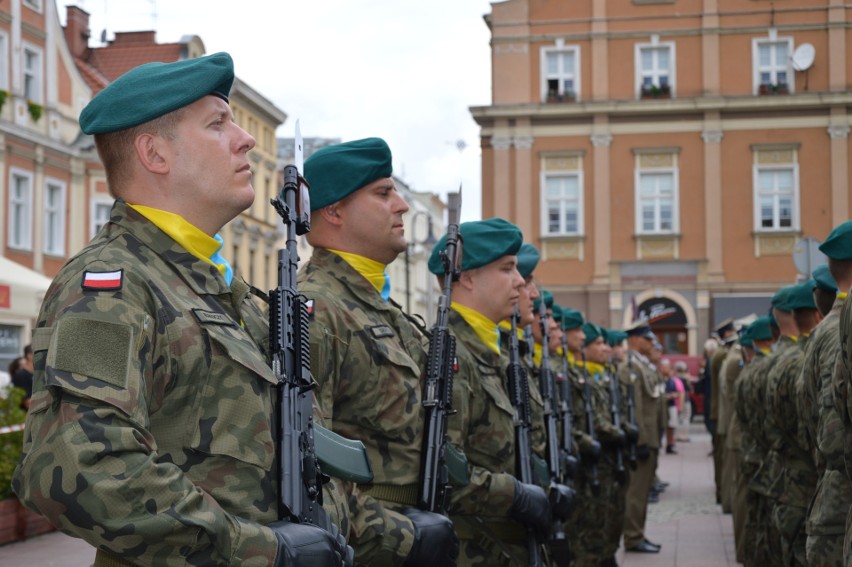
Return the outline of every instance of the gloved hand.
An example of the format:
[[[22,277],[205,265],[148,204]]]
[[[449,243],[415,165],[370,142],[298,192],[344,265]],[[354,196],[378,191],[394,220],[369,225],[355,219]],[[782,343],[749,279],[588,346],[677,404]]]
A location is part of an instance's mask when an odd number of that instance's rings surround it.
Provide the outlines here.
[[[564,452],[561,453],[562,459],[562,470],[565,477],[569,479],[573,479],[575,478],[581,462],[579,455],[568,454]]]
[[[415,527],[415,540],[403,567],[436,567],[445,565],[455,567],[459,551],[459,541],[450,519],[443,515],[410,507],[402,511],[412,521]]]
[[[611,449],[621,449],[625,447],[627,443],[627,437],[625,431],[618,429],[613,432],[613,438],[606,443],[607,447]]]
[[[636,456],[638,461],[644,461],[650,458],[651,452],[649,447],[646,443],[641,445],[637,445],[636,450]]]
[[[592,464],[597,463],[599,460],[601,452],[601,443],[596,439],[595,439],[581,446],[581,452],[585,462]]]
[[[639,428],[635,424],[629,423],[624,423],[622,426],[625,432],[627,439],[630,443],[634,443],[638,440],[639,436]]]
[[[354,553],[334,524],[329,523],[329,532],[311,524],[302,524],[284,521],[279,521],[269,525],[277,537],[279,546],[276,558],[275,567],[348,567],[354,564]]]
[[[573,488],[562,484],[551,484],[549,494],[549,501],[553,516],[564,522],[569,518],[573,505],[575,497],[575,492]]]
[[[522,483],[515,479],[515,491],[512,504],[509,513],[510,517],[521,523],[533,528],[542,536],[547,536],[551,520],[551,512],[548,497],[543,489],[536,485]]]

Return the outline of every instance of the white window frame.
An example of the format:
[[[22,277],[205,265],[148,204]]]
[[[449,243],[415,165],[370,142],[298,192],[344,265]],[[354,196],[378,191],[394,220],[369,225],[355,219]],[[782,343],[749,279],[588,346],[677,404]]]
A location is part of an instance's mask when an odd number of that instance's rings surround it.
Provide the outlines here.
[[[114,199],[106,197],[93,197],[90,201],[90,214],[89,239],[90,241],[109,220],[114,202]],[[99,210],[103,210],[102,206],[108,211],[105,219],[99,219],[97,214]]]
[[[29,101],[39,104],[43,104],[44,96],[44,51],[39,47],[25,42],[21,51],[21,62],[22,86],[25,98]],[[34,54],[37,61],[35,72],[27,67],[27,56],[28,52]],[[35,85],[31,92],[27,92],[27,78],[31,75]]]
[[[635,91],[637,100],[641,98],[644,79],[646,75],[653,78],[653,84],[659,88],[661,85],[659,79],[661,73],[659,68],[650,73],[645,73],[642,67],[642,53],[646,50],[655,50],[668,49],[669,53],[669,65],[667,73],[671,99],[676,96],[676,87],[677,83],[676,76],[676,45],[674,41],[666,42],[660,42],[658,36],[652,36],[650,43],[636,43],[634,49]]]
[[[798,163],[787,163],[783,164],[753,164],[753,181],[754,231],[764,233],[798,231],[800,227],[800,210],[801,212],[799,169]],[[762,227],[761,202],[761,193],[759,185],[759,173],[771,171],[791,171],[793,181],[791,227],[785,227],[778,226],[768,227]],[[773,206],[773,224],[777,224],[780,219],[778,203],[776,196]],[[776,191],[772,195],[779,195]]]
[[[49,255],[61,257],[65,255],[66,240],[65,235],[66,202],[67,198],[67,184],[63,181],[55,178],[47,177],[45,181],[44,191],[43,232],[43,252]],[[50,195],[52,189],[58,190],[58,202],[51,205]],[[51,230],[53,235],[51,239]]]
[[[43,8],[43,4],[42,0],[22,0],[22,4],[25,6],[38,13],[42,13]]]
[[[679,219],[680,215],[679,204],[679,170],[677,156],[674,155],[675,165],[671,167],[650,167],[642,168],[637,165],[635,172],[634,183],[635,211],[635,226],[637,235],[674,235],[679,233]],[[655,198],[655,208],[654,230],[644,230],[642,203],[643,199],[641,192],[641,179],[644,174],[652,175],[669,174],[672,178],[672,229],[659,229],[660,217],[659,197]]]
[[[766,45],[774,45],[783,43],[787,43],[788,57],[784,69],[787,75],[787,79],[786,86],[789,93],[793,93],[795,88],[795,79],[794,70],[792,64],[792,56],[794,49],[793,37],[777,37],[777,31],[772,29],[767,37],[755,38],[752,39],[753,77],[753,94],[759,94],[759,90],[761,83],[762,85],[760,76],[763,69],[760,64],[760,59],[759,55],[760,47]],[[766,69],[772,74],[773,80],[770,84],[777,85],[777,73],[781,66],[777,64]]]
[[[5,90],[8,94],[10,81],[9,64],[9,36],[7,33],[0,31],[0,89]]]
[[[19,250],[32,251],[33,241],[33,190],[34,176],[32,172],[12,167],[9,174],[9,190],[7,226],[7,241],[9,248]],[[26,180],[25,193],[21,198],[15,194],[17,188],[16,179]],[[16,230],[19,224],[15,222],[16,213],[20,210],[19,220],[25,225],[21,229],[20,239],[16,238]]]
[[[566,93],[559,91],[563,89],[563,83],[564,79],[569,78],[574,82],[573,94],[576,101],[580,101],[581,83],[581,51],[579,45],[573,45],[565,46],[562,39],[558,39],[555,46],[542,47],[540,52],[541,80],[541,100],[545,101],[549,95],[548,80],[551,79],[559,80],[558,94],[562,95]],[[547,64],[548,55],[564,55],[571,54],[574,58],[574,72],[573,76],[568,76],[558,73],[554,77],[549,76]]]
[[[541,198],[541,233],[543,238],[552,237],[569,236],[576,237],[584,235],[584,178],[582,169],[577,170],[555,171],[543,171],[540,176]],[[577,209],[577,231],[569,231],[565,229],[565,210],[564,206],[560,206],[560,230],[557,232],[549,232],[550,224],[548,203],[549,199],[546,191],[548,179],[558,177],[575,177],[577,180],[578,194],[575,200]],[[562,198],[563,204],[571,199]]]

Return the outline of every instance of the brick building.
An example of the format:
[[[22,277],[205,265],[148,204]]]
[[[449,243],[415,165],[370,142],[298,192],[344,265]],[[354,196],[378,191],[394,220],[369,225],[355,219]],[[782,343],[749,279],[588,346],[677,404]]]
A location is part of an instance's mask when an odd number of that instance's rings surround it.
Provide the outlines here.
[[[544,255],[536,276],[561,304],[579,308],[594,322],[619,328],[640,312],[649,316],[668,350],[695,354],[715,324],[728,317],[765,312],[772,292],[798,278],[791,256],[797,242],[806,236],[822,241],[834,225],[849,218],[850,198],[849,144],[852,60],[847,57],[850,41],[849,6],[838,0],[577,0],[570,2],[508,0],[494,3],[485,18],[492,35],[492,105],[470,109],[481,128],[483,217],[502,216],[518,224]]]

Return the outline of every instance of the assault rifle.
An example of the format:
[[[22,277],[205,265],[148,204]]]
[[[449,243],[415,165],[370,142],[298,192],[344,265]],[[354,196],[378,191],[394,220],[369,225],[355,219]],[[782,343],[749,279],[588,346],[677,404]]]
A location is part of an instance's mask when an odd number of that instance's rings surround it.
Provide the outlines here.
[[[562,367],[563,379],[558,382],[560,397],[560,408],[559,413],[562,425],[563,480],[573,480],[579,467],[579,457],[574,453],[573,432],[573,397],[569,366],[567,338],[563,333],[561,344],[563,350]]]
[[[612,370],[613,366],[611,360],[607,364],[610,376],[610,410],[612,423],[618,433],[623,434],[621,420],[620,408],[621,404],[620,385],[617,376]],[[626,481],[626,474],[623,457],[623,447],[620,445],[615,448],[616,467],[615,474],[615,478],[619,484],[624,485]]]
[[[628,423],[637,428],[635,410],[635,384],[636,376],[633,367],[633,362],[632,353],[628,353],[628,379],[627,383],[628,401]],[[638,465],[636,452],[637,442],[637,438],[628,438],[628,462],[631,469],[635,471]]]
[[[514,422],[515,426],[517,467],[521,482],[525,484],[536,484],[533,476],[532,461],[532,448],[530,435],[531,427],[531,409],[529,403],[529,393],[527,375],[520,362],[519,347],[517,332],[517,324],[519,320],[519,313],[518,306],[514,305],[511,321],[511,331],[509,339],[509,363],[507,368],[509,395],[515,411]],[[542,567],[543,561],[535,529],[529,526],[527,535],[529,555],[529,564],[533,567]]]
[[[444,268],[444,279],[442,293],[438,299],[437,317],[431,333],[422,403],[425,415],[418,499],[418,507],[425,510],[446,515],[450,492],[449,471],[447,460],[448,437],[446,432],[448,415],[452,413],[452,391],[456,344],[456,338],[449,333],[448,326],[452,282],[458,280],[461,270],[462,245],[459,227],[460,206],[450,208],[446,240],[446,250],[439,254]]]
[[[600,445],[596,437],[594,421],[594,410],[592,404],[592,395],[590,380],[592,379],[589,375],[584,351],[582,355],[584,384],[583,385],[583,396],[584,410],[586,417],[587,432],[592,440],[592,449],[589,455],[590,479],[590,486],[593,494],[597,496],[600,492],[600,483],[598,477],[597,466],[600,456]]]

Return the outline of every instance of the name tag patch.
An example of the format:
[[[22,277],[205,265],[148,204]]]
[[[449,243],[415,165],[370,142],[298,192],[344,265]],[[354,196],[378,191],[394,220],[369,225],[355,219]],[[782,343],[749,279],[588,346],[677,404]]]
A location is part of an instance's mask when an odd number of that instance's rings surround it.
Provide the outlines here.
[[[194,315],[201,324],[211,324],[227,326],[236,326],[236,323],[228,316],[222,313],[204,310],[196,308],[192,310]]]
[[[380,338],[391,337],[396,336],[392,328],[386,325],[378,325],[376,326],[369,327],[369,329],[374,338]]]
[[[123,269],[106,272],[99,272],[85,271],[83,275],[82,285],[82,289],[87,290],[121,290],[123,281]]]

